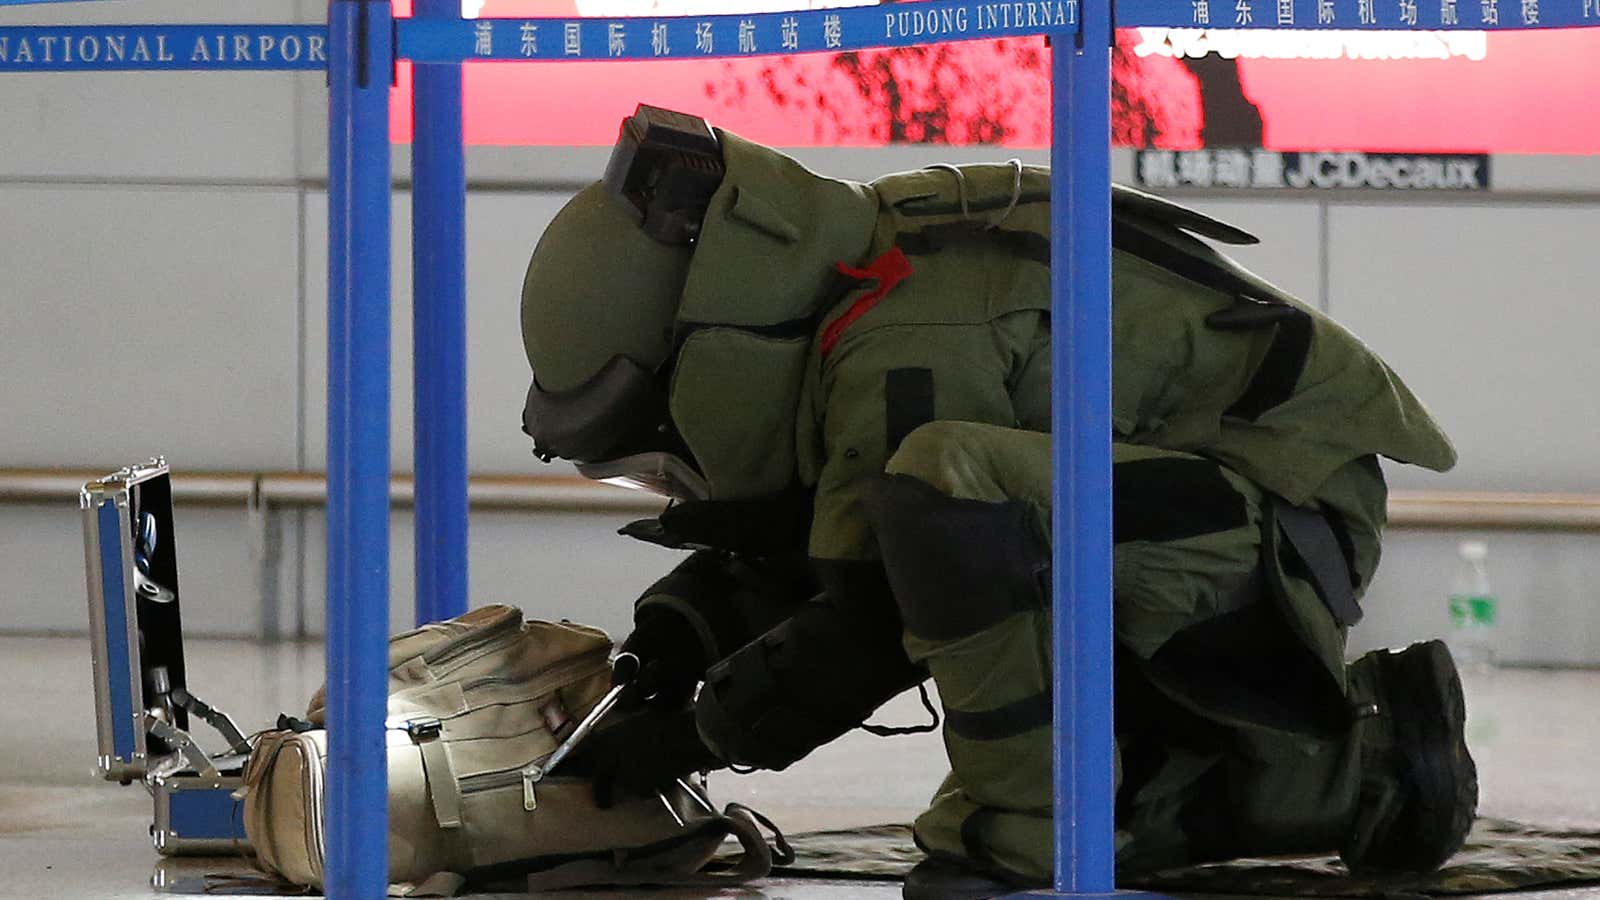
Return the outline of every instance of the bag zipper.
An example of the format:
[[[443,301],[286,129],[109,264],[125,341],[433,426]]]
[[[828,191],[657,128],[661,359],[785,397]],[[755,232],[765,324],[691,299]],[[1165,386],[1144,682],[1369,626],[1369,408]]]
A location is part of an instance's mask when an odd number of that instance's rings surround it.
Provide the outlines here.
[[[306,773],[305,791],[310,801],[310,809],[314,811],[324,811],[323,778],[325,761],[313,739],[297,735],[293,740],[301,745],[301,753],[307,757],[304,766]],[[325,849],[322,822],[324,816],[320,814],[307,815],[307,845],[308,861],[317,879],[321,881],[324,875]]]
[[[448,642],[424,652],[420,657],[430,666],[457,661],[464,656],[501,639],[508,634],[515,634],[521,631],[524,623],[518,617],[508,616],[499,624],[466,636],[457,642]]]
[[[459,791],[462,796],[512,787],[521,782],[523,790],[523,809],[530,812],[537,810],[537,799],[535,784],[539,779],[535,773],[542,775],[536,761],[518,769],[510,769],[478,774],[462,778],[459,782]]]
[[[407,723],[421,719],[437,719],[441,721],[448,721],[491,707],[503,707],[536,702],[540,699],[579,679],[599,674],[606,670],[606,662],[600,659],[588,660],[586,655],[579,657],[570,657],[522,678],[506,678],[499,676],[484,676],[461,683],[463,691],[493,683],[522,684],[543,681],[555,682],[553,687],[529,692],[529,696],[514,699],[486,702],[463,711],[443,716],[427,716],[391,717],[386,720],[386,728],[406,730]],[[583,662],[589,664],[583,669],[578,668]],[[568,669],[579,669],[575,674]],[[593,656],[599,657],[598,650]]]
[[[496,675],[482,676],[462,681],[463,692],[491,684],[522,684],[559,675],[565,677],[567,669],[582,666],[593,667],[598,671],[601,667],[609,662],[610,648],[597,648],[579,655],[569,657],[544,667],[524,676],[510,677]]]

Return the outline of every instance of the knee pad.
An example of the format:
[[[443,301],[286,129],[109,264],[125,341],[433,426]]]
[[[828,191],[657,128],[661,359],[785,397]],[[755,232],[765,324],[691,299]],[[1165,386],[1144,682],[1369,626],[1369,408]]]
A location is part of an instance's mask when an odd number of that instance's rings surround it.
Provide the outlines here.
[[[898,618],[856,608],[856,604],[834,597],[803,606],[794,616],[710,668],[696,703],[696,719],[701,735],[715,753],[732,763],[779,771],[862,722],[882,703],[926,679],[926,672],[909,661],[901,645]]]
[[[973,430],[974,423],[950,421],[933,421],[920,426],[905,437],[886,464],[888,473],[914,477],[930,485],[943,494],[972,498],[986,497],[990,492],[984,489],[991,478],[976,477],[981,470],[976,462],[972,441],[962,438]]]
[[[1027,500],[1047,510],[1052,497],[1051,440],[1050,434],[975,422],[941,420],[924,424],[906,436],[884,467],[888,474],[914,477],[943,494],[955,498],[996,502]]]
[[[1037,511],[1025,502],[1015,500],[995,503],[947,497],[925,482],[903,474],[878,477],[867,495],[867,505],[889,582],[905,628],[916,637],[934,640],[953,640],[981,631],[1014,613],[1041,608],[1048,604],[1050,577],[1050,545],[1039,527]]]

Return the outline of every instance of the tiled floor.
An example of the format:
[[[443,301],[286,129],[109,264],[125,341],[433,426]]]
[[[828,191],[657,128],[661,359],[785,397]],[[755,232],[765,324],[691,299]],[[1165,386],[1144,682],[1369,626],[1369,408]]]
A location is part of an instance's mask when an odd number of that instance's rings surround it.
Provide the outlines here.
[[[161,862],[148,842],[151,802],[142,789],[98,782],[91,775],[95,752],[88,642],[74,638],[0,637],[0,677],[7,686],[0,708],[0,898],[148,898],[197,889],[199,875],[228,869],[228,861],[213,859]],[[1470,728],[1483,777],[1482,812],[1544,824],[1600,824],[1600,769],[1593,762],[1600,731],[1593,701],[1600,696],[1600,672],[1506,670],[1487,684],[1469,684],[1474,713]],[[791,831],[907,820],[917,812],[945,770],[937,736],[921,735],[882,740],[856,732],[782,773],[713,777],[712,789],[719,801],[737,800],[762,809]],[[230,712],[247,731],[269,722],[279,711],[298,711],[322,679],[320,646],[221,641],[189,642],[190,687],[202,698]],[[896,885],[792,880],[768,882],[739,896],[782,898],[898,897]],[[912,696],[893,703],[884,718],[899,723],[918,721],[921,710]],[[1600,900],[1600,888],[1526,895]],[[652,894],[661,897],[706,896],[701,890]],[[586,898],[617,896],[598,891],[570,894]],[[151,887],[153,877],[166,884],[160,891]]]

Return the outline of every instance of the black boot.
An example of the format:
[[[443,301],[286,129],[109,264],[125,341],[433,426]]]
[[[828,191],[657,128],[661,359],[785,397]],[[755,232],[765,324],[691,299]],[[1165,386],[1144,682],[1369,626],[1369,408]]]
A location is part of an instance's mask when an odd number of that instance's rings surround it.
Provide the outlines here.
[[[1356,727],[1374,729],[1363,735],[1363,784],[1361,802],[1350,840],[1340,853],[1354,875],[1430,872],[1440,867],[1462,846],[1474,817],[1478,794],[1477,773],[1464,739],[1465,704],[1457,670],[1446,646],[1438,640],[1412,645],[1402,652],[1374,651],[1356,662],[1350,668],[1351,694],[1360,704],[1357,714],[1369,717]]]

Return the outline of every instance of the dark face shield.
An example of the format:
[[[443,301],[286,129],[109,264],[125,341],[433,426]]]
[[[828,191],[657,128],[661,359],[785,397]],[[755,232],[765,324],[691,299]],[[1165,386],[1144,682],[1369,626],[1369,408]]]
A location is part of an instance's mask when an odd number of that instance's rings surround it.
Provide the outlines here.
[[[704,119],[642,104],[634,115],[625,119],[601,184],[585,190],[554,221],[531,261],[523,296],[523,338],[536,375],[524,408],[524,431],[534,439],[534,453],[546,461],[558,457],[575,462],[584,476],[684,499],[707,499],[710,490],[668,414],[666,375],[672,364],[672,324],[690,253],[708,204],[725,174],[718,139]],[[648,264],[608,273],[620,259],[595,257],[596,242],[613,229],[637,227],[639,234],[603,243],[609,253],[620,247],[623,259],[645,257]],[[615,352],[602,368],[575,388],[545,391],[536,380],[543,359],[552,383],[567,385],[582,377],[602,354]],[[597,186],[606,204],[593,203]]]
[[[575,462],[580,473],[586,477],[650,491],[681,499],[705,499],[710,491],[670,422],[664,379],[625,356],[617,354],[591,379],[572,389],[558,392],[543,391],[536,379],[529,390],[523,416],[523,429],[533,440],[535,454],[546,461],[558,457]]]

